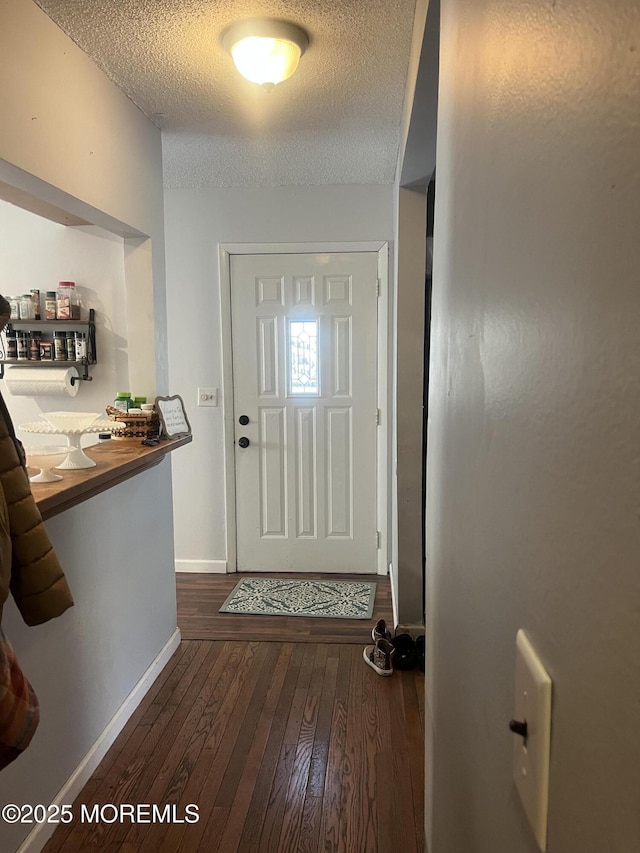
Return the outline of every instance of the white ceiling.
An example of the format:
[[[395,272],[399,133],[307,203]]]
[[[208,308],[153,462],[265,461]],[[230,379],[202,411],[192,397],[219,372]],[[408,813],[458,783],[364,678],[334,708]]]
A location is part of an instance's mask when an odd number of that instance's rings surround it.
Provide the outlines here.
[[[39,5],[163,131],[165,182],[168,186],[269,186],[286,184],[391,183],[395,175],[416,0],[162,0],[37,0]],[[269,94],[241,78],[217,40],[221,31],[234,20],[260,16],[285,18],[302,26],[309,33],[310,45],[294,75]]]

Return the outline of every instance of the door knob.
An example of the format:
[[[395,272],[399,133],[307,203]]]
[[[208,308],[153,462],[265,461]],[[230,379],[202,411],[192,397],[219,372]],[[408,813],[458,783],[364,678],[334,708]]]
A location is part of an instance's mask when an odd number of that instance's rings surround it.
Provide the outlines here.
[[[250,442],[249,438],[243,436],[238,439],[238,444],[241,448],[245,448],[249,446]]]
[[[240,425],[245,425],[249,424],[249,417],[245,415],[241,415],[238,420]]]

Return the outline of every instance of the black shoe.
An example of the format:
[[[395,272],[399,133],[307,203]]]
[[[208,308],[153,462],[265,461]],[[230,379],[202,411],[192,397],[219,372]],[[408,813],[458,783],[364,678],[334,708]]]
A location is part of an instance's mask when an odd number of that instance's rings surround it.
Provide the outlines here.
[[[395,636],[391,641],[395,650],[394,659],[394,668],[398,670],[410,670],[414,668],[416,664],[416,645],[410,634],[404,633]]]

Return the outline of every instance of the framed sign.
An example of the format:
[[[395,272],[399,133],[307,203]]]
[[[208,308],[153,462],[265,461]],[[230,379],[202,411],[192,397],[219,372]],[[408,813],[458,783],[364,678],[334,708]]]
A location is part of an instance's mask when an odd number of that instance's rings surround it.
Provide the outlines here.
[[[191,434],[191,428],[185,412],[183,400],[179,395],[164,397],[156,397],[155,402],[155,406],[158,412],[161,424],[161,435],[168,438],[176,438],[185,436]]]

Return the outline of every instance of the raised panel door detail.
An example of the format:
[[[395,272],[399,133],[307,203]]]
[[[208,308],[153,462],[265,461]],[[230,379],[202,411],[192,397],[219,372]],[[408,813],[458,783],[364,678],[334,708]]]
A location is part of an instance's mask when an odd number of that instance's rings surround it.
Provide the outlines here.
[[[295,415],[296,501],[296,533],[298,538],[315,538],[317,534],[317,510],[316,447],[316,408],[296,408]]]
[[[287,538],[287,528],[288,509],[287,502],[286,420],[284,408],[263,408],[259,409],[260,498],[261,536],[265,538]]]
[[[231,321],[232,325],[237,567],[240,571],[289,572],[369,572],[377,570],[376,523],[377,428],[375,421],[377,394],[377,253],[231,255]],[[239,424],[240,415],[247,415],[248,424]]]
[[[332,322],[332,352],[333,396],[348,397],[352,396],[352,317],[333,317]]]
[[[313,306],[315,303],[315,284],[313,276],[293,276],[293,305]]]
[[[277,317],[257,317],[258,395],[262,397],[279,397],[278,369],[278,344]]]
[[[284,281],[282,276],[261,276],[256,279],[256,306],[273,305],[284,305]]]
[[[325,305],[333,304],[352,305],[352,280],[350,275],[326,275],[324,279]]]
[[[352,439],[352,415],[350,407],[331,407],[326,410],[326,424],[325,437],[327,472],[326,478],[327,510],[327,538],[352,537],[353,501],[352,484],[353,480],[352,463],[353,456]]]

